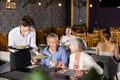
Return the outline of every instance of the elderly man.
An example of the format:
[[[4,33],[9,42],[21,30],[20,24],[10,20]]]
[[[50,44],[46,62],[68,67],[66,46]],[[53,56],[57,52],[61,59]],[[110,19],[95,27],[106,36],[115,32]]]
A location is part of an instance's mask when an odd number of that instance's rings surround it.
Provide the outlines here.
[[[58,67],[63,68],[67,67],[68,62],[68,58],[66,52],[66,50],[62,47],[58,45],[59,43],[58,44],[59,40],[58,42],[58,36],[54,33],[50,33],[47,37],[47,42],[48,46],[44,48],[43,53],[46,57],[47,56],[46,58],[42,59],[41,60],[41,64],[42,64],[49,67]]]

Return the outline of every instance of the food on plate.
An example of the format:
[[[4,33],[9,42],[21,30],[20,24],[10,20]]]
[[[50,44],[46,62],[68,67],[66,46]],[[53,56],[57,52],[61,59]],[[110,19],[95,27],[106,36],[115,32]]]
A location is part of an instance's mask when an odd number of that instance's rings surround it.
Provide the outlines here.
[[[21,45],[16,45],[15,48],[20,49],[22,49],[26,47],[22,45]]]
[[[42,54],[38,56],[34,56],[33,58],[35,59],[39,59],[44,58],[46,57]]]

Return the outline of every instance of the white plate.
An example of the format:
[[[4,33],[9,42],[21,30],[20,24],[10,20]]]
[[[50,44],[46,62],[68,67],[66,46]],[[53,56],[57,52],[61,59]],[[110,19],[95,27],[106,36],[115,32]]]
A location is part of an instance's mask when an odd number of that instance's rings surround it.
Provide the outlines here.
[[[45,56],[34,56],[31,58],[36,59],[41,59],[47,57]]]
[[[13,48],[20,49],[24,49],[29,48],[29,46],[25,46],[19,45],[21,46],[17,45],[19,46],[13,46]]]

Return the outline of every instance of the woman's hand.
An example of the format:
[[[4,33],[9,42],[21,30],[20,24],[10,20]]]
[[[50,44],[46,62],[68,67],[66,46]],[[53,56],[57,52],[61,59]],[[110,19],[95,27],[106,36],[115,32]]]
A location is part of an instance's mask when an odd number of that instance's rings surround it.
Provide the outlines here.
[[[67,68],[63,62],[61,61],[59,61],[56,67],[61,68]]]
[[[74,76],[77,77],[81,76],[85,74],[85,71],[83,70],[76,70],[76,72]]]

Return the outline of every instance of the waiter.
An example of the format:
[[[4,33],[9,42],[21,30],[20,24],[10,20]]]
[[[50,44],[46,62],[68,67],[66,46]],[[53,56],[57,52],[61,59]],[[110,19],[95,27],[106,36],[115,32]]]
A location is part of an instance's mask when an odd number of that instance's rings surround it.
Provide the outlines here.
[[[20,21],[20,25],[14,28],[9,32],[8,39],[8,46],[11,53],[10,54],[10,60],[11,70],[20,69],[28,66],[31,65],[31,60],[30,49],[28,47],[31,47],[33,52],[34,52],[37,56],[41,54],[38,52],[38,49],[36,45],[36,33],[34,28],[32,27],[36,25],[35,24],[31,17],[30,17],[26,15],[22,17]],[[19,49],[21,47],[22,48],[24,49]],[[18,48],[18,49],[14,49],[17,48]],[[26,48],[27,45],[27,49]]]

